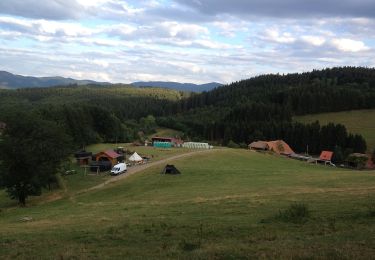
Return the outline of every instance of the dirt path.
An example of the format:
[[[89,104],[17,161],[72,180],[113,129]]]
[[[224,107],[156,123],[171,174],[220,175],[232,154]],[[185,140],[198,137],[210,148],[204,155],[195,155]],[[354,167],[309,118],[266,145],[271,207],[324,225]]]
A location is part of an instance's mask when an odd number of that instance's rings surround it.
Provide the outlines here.
[[[170,161],[187,157],[201,153],[207,153],[213,151],[212,149],[208,150],[202,150],[194,151],[174,156],[157,161],[145,164],[135,166],[128,168],[126,173],[113,177],[98,185],[80,191],[76,193],[76,195],[88,192],[94,190],[102,188],[106,185],[112,183],[113,183],[126,178],[132,175],[143,171],[151,167],[164,164]]]

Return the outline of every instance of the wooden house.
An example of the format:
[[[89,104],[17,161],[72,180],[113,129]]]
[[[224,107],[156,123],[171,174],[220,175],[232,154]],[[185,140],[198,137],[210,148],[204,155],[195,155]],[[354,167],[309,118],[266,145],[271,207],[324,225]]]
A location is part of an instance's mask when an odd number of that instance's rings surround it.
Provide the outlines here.
[[[108,150],[106,151],[100,152],[95,155],[95,161],[110,161],[112,164],[112,166],[116,165],[119,162],[123,162],[124,160],[124,155],[119,154],[112,150]]]

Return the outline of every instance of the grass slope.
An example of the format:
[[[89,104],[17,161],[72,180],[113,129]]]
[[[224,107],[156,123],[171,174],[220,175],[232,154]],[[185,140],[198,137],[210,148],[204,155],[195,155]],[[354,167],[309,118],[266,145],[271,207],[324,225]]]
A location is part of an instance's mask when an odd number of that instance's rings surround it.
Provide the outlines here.
[[[361,134],[365,139],[367,143],[369,151],[372,151],[375,147],[375,109],[371,109],[369,110],[360,110],[348,111],[332,113],[327,113],[310,115],[295,117],[295,120],[300,122],[307,123],[313,122],[317,120],[322,124],[326,124],[330,122],[342,124],[346,126],[349,132]]]
[[[373,239],[375,232],[375,172],[358,172],[313,165],[265,154],[261,154],[244,150],[220,149],[212,152],[178,160],[174,162],[182,174],[178,176],[159,175],[161,167],[155,167],[99,190],[27,208],[7,207],[0,212],[0,258],[28,258],[32,256],[40,258],[95,258],[164,259],[168,258],[197,259],[293,258],[372,258],[375,252],[375,243]],[[277,218],[279,211],[287,208],[292,202],[302,202],[309,207],[312,216],[300,223],[293,223]],[[33,221],[22,223],[19,219],[26,216],[32,217]]]

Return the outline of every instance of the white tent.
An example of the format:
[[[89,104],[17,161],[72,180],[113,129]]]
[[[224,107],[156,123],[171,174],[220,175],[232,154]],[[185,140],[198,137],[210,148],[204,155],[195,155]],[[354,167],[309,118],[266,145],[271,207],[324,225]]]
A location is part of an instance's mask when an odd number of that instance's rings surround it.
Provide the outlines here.
[[[197,149],[211,149],[214,148],[207,143],[190,142],[186,142],[182,145],[184,148]]]
[[[134,152],[134,154],[129,157],[129,161],[136,162],[144,161],[143,160],[143,158],[136,153],[138,152]]]

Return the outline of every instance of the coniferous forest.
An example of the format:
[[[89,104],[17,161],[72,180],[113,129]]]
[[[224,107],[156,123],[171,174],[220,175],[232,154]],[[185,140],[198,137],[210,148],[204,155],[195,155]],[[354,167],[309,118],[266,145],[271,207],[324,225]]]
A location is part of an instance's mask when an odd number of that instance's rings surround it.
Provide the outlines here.
[[[77,148],[94,142],[128,142],[139,138],[139,132],[150,133],[156,125],[183,131],[185,139],[207,141],[220,145],[236,144],[245,147],[250,141],[260,140],[283,139],[291,145],[296,152],[304,152],[308,148],[310,153],[319,153],[322,149],[339,150],[350,152],[366,152],[366,142],[361,136],[348,133],[344,126],[335,124],[321,125],[317,122],[310,124],[293,122],[293,115],[299,115],[360,109],[375,108],[375,69],[356,67],[342,67],[285,75],[273,74],[259,76],[220,87],[210,91],[196,94],[157,88],[137,88],[124,85],[102,86],[89,85],[85,86],[68,86],[45,88],[35,88],[12,90],[0,90],[0,121],[5,121],[10,110],[31,111],[44,120],[57,122],[72,139]]]

